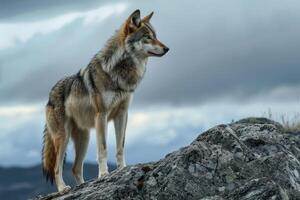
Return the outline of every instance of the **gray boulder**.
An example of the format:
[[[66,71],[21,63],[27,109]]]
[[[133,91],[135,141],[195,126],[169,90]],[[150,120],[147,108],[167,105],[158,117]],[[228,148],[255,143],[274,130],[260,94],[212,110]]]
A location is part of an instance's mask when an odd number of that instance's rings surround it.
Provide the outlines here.
[[[169,154],[164,158],[156,162],[135,165],[126,167],[120,170],[116,170],[103,178],[89,181],[76,187],[66,194],[54,194],[39,199],[105,199],[163,200],[167,199],[178,200],[186,199],[209,200],[234,199],[238,200],[271,199],[277,200],[300,199],[300,134],[284,132],[283,126],[275,122],[264,118],[248,118],[226,125],[219,125],[199,135],[197,139],[189,145]]]

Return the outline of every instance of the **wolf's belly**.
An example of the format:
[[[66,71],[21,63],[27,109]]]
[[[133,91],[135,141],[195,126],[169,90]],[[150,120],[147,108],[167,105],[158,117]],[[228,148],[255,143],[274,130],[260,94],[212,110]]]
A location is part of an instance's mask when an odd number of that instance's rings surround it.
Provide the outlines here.
[[[93,128],[94,127],[94,123],[95,111],[93,106],[90,101],[90,97],[74,97],[70,96],[67,100],[65,104],[66,108],[66,112],[67,116],[73,119],[77,125],[79,127],[85,129]]]
[[[89,96],[79,97],[73,96],[69,96],[65,104],[67,116],[73,119],[76,123],[78,127],[85,129],[89,129],[94,127],[95,125],[95,116],[96,112],[94,107],[91,102]],[[109,91],[107,92],[103,92],[102,95],[104,106],[105,111],[108,115],[108,120],[112,120],[114,117],[118,113],[118,109],[122,104],[126,98],[130,97],[131,94],[127,92],[115,92]]]

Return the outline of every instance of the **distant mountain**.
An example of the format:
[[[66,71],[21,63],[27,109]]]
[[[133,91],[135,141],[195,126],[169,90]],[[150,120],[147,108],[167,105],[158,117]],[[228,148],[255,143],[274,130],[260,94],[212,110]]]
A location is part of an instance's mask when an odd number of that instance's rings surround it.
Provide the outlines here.
[[[47,184],[42,173],[42,169],[40,165],[36,165],[36,166],[24,168],[20,167],[10,167],[8,168],[4,167],[0,167],[0,200],[22,200],[34,197],[38,195],[44,195],[56,191],[55,185],[52,186],[49,182]],[[98,169],[97,164],[90,164],[86,163],[84,166],[84,174],[85,180],[88,180],[97,177]],[[65,182],[73,186],[75,183],[72,175],[71,168],[72,165],[69,163],[65,163],[64,174]],[[109,169],[112,170],[117,166],[109,164]]]

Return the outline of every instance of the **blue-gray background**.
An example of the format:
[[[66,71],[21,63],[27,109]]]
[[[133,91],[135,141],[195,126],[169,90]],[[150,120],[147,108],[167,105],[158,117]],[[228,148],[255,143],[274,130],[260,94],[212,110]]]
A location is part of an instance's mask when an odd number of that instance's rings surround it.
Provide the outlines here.
[[[62,77],[76,72],[87,64],[92,56],[103,46],[105,42],[124,21],[133,10],[140,8],[143,16],[155,11],[152,21],[160,40],[170,47],[169,53],[161,58],[153,58],[149,60],[145,78],[137,91],[131,107],[126,142],[126,159],[128,164],[156,160],[167,153],[189,143],[202,131],[219,123],[226,123],[248,116],[266,116],[270,109],[274,118],[278,118],[283,115],[292,118],[299,110],[300,67],[300,25],[300,2],[291,0],[217,1],[213,0],[175,1],[160,0],[144,1],[48,0],[32,0],[22,1],[0,0],[0,166],[29,166],[39,163],[42,140],[42,132],[45,121],[44,108],[50,88]],[[86,161],[96,163],[96,148],[95,135],[93,131]],[[109,126],[109,160],[114,163],[114,141],[113,126]],[[70,144],[68,159],[73,160],[72,148]]]

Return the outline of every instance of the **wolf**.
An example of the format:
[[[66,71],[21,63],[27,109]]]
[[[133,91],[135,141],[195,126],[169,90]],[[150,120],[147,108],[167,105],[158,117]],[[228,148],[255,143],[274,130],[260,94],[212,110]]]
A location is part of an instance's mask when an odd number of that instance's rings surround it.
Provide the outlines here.
[[[107,159],[107,147],[106,143],[107,131],[107,125],[109,121],[113,121],[115,129],[116,145],[116,161],[118,169],[126,166],[124,154],[125,133],[128,115],[128,109],[134,93],[145,73],[148,58],[153,56],[160,57],[167,53],[169,48],[157,39],[156,32],[150,22],[153,12],[141,19],[140,10],[135,10],[125,21],[122,25],[107,42],[104,48],[99,51],[91,60],[87,66],[79,70],[78,73],[64,78],[57,82],[55,86],[51,89],[48,102],[46,106],[46,123],[45,127],[42,154],[42,165],[44,174],[51,183],[55,181],[58,191],[70,190],[70,186],[66,185],[63,179],[63,165],[65,157],[66,148],[70,138],[73,140],[75,151],[75,159],[73,165],[72,170],[76,183],[80,184],[84,182],[83,173],[83,163],[87,150],[90,135],[88,131],[92,128],[96,129],[98,172],[98,178],[108,174]]]

